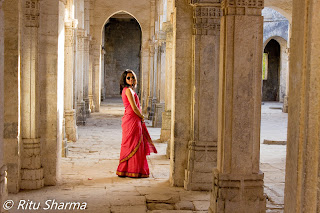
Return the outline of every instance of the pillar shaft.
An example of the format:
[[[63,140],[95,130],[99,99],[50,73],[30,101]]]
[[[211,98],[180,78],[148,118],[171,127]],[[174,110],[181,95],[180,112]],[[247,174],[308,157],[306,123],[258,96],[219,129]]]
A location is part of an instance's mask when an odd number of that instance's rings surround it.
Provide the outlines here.
[[[160,45],[158,49],[157,70],[157,86],[156,95],[155,114],[153,124],[154,127],[161,127],[162,123],[162,115],[165,109],[165,94],[164,96],[165,90],[165,45],[163,37],[161,41],[160,39]]]
[[[77,92],[76,96],[77,104],[76,114],[77,118],[77,125],[85,125],[86,121],[86,113],[84,97],[84,77],[85,79],[84,72],[85,64],[84,60],[85,52],[85,33],[86,33],[84,29],[78,28],[77,31],[77,41],[76,62],[76,70],[77,82],[76,80],[77,86]]]
[[[75,35],[75,24],[74,20],[69,20],[69,22],[66,22],[65,29],[65,62],[64,83],[65,81],[64,88],[64,108],[65,124],[65,128],[66,138],[70,141],[76,142],[78,138],[77,128],[76,123],[76,112],[74,108],[73,102],[74,96],[73,97],[74,91],[73,92],[74,86],[73,84],[74,80],[74,65],[75,59],[74,61]],[[69,13],[73,13],[70,10]],[[71,3],[70,1],[67,3]]]
[[[21,128],[19,96],[21,88],[20,85],[20,67],[19,58],[21,54],[20,49],[20,42],[21,34],[20,30],[21,8],[21,2],[18,0],[14,0],[10,1],[4,1],[2,7],[5,19],[4,20],[4,70],[7,70],[4,73],[4,126],[3,138],[4,142],[4,162],[7,166],[8,170],[8,191],[12,193],[17,193],[19,189],[21,161],[20,160],[21,137],[19,129]]]
[[[164,31],[166,32],[166,36],[165,69],[165,95],[164,93],[165,99],[165,110],[162,114],[162,123],[160,140],[162,141],[166,141],[168,142],[167,151],[167,156],[170,156],[170,148],[171,126],[171,119],[172,97],[172,74],[173,52],[173,38],[172,25],[171,21],[169,22],[164,23]],[[171,7],[172,1],[170,4],[169,1],[167,6],[168,10],[168,14],[169,12]]]
[[[194,20],[193,51],[193,70],[192,77],[194,88],[192,92],[191,130],[192,129],[189,145],[188,166],[186,170],[186,177],[184,185],[185,189],[190,190],[210,190],[212,187],[212,170],[216,165],[217,158],[218,120],[218,101],[219,79],[219,59],[220,19],[221,13],[220,4],[214,4],[208,5],[208,2],[205,7],[200,4],[193,7]]]
[[[60,39],[65,37],[64,31],[65,25],[64,18],[65,6],[62,1],[42,0],[40,1],[40,14],[41,18],[39,31],[39,64],[40,88],[40,97],[41,119],[40,129],[41,135],[41,161],[44,171],[45,185],[56,185],[60,178],[60,163],[62,147],[61,146],[63,138],[63,130],[64,96],[64,57],[65,39]]]
[[[193,21],[192,14],[193,14],[192,7],[184,0],[175,0],[175,13],[173,21],[173,32],[175,44],[175,56],[173,72],[174,72],[173,77],[174,84],[172,89],[173,93],[172,114],[171,130],[170,161],[171,166],[170,175],[170,181],[173,186],[184,186],[185,170],[187,168],[188,148],[188,144],[190,140],[191,114],[191,93],[192,83],[191,79],[192,71],[192,44],[192,25]]]
[[[92,75],[93,83],[92,81],[93,89],[93,103],[95,108],[95,112],[99,112],[100,108],[101,96],[101,89],[100,91],[101,85],[101,68],[100,64],[101,60],[100,53],[100,45],[98,45],[96,41],[93,41],[94,44],[92,44],[92,49],[96,51],[92,52],[93,62],[93,68]]]
[[[4,123],[4,16],[3,9],[2,5],[4,0],[0,0],[0,203],[2,204],[6,199],[8,194],[7,189],[7,168],[5,164],[4,157],[4,141],[3,137]],[[1,213],[3,211],[1,210],[0,210]]]
[[[320,195],[318,190],[320,173],[319,166],[319,143],[320,139],[319,134],[320,125],[319,110],[320,98],[319,94],[320,88],[320,72],[319,68],[320,64],[320,58],[319,60],[320,51],[319,47],[320,43],[320,17],[319,12],[320,6],[320,2],[315,0],[307,1],[301,1],[293,0],[293,9],[292,34],[290,55],[289,98],[288,121],[288,138],[286,168],[285,191],[285,208],[284,212],[288,213],[309,212],[319,212]]]
[[[40,5],[38,0],[22,0],[22,9],[25,19],[23,19],[22,30],[23,35],[22,39],[21,58],[21,105],[22,112],[21,113],[21,132],[23,145],[22,146],[21,182],[21,189],[36,189],[44,187],[43,169],[41,163],[39,129],[40,107],[40,89],[38,65],[39,58],[38,57],[38,41],[39,19],[39,7]]]
[[[223,15],[221,21],[219,84],[218,152],[217,163],[217,168],[214,172],[214,181],[210,208],[209,212],[230,212],[248,213],[265,212],[266,202],[263,193],[263,174],[259,169],[260,137],[261,103],[261,80],[263,25],[263,18],[260,13],[263,7],[263,0],[254,1],[249,6],[246,1],[232,0],[224,0],[222,3]]]

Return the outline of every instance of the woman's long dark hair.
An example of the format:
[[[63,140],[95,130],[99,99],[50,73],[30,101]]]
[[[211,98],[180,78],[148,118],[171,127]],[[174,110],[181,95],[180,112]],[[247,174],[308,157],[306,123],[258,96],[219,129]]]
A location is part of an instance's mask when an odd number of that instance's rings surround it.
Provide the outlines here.
[[[122,92],[125,87],[129,87],[132,85],[127,84],[126,81],[127,74],[130,73],[134,76],[134,81],[133,88],[136,88],[137,84],[137,78],[135,73],[133,73],[135,72],[129,69],[128,69],[122,73],[120,80],[120,94],[121,96]]]

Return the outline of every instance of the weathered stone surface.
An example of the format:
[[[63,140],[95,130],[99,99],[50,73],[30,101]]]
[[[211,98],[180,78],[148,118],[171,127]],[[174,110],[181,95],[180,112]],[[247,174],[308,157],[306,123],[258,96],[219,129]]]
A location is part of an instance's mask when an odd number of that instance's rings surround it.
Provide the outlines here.
[[[309,2],[293,0],[292,29],[292,37],[291,41],[289,88],[290,92],[288,114],[288,136],[285,187],[285,212],[296,212],[300,211],[311,212],[319,211],[319,198],[317,189],[319,181],[319,129],[319,105],[320,101],[319,96],[320,87],[319,72],[320,61],[319,57],[320,51],[319,47],[320,43],[320,33],[319,28],[320,20],[319,13],[313,11],[320,10],[320,4],[313,1]]]
[[[180,210],[193,210],[194,212],[195,208],[193,202],[189,201],[181,201],[175,204],[175,209]]]

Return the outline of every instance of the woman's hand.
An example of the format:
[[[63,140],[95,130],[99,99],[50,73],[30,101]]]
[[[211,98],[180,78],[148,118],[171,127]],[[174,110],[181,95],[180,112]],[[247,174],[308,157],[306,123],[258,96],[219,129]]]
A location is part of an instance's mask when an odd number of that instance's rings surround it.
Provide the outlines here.
[[[142,117],[141,122],[144,123],[145,123],[144,116],[142,114]]]

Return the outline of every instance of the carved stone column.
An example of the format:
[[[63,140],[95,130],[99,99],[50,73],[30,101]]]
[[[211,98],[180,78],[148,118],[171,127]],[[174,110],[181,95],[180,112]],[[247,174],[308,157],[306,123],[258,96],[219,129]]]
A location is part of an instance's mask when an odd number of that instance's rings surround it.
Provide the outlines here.
[[[84,38],[84,58],[83,56],[84,61],[83,80],[83,85],[84,97],[83,99],[85,103],[85,109],[86,117],[89,117],[91,112],[90,108],[89,97],[89,59],[89,54],[90,40],[90,36],[88,35],[87,34]]]
[[[64,78],[65,82],[64,87],[64,107],[65,113],[64,111],[65,121],[65,128],[66,138],[70,141],[76,142],[78,138],[77,128],[76,123],[76,111],[73,105],[73,85],[74,81],[73,77],[74,73],[73,74],[74,68],[74,55],[75,35],[74,37],[75,31],[74,27],[75,22],[71,20],[70,22],[65,22],[65,69]]]
[[[173,56],[173,33],[172,24],[171,22],[167,22],[163,24],[164,31],[166,32],[166,50],[165,58],[166,56],[165,69],[165,110],[162,114],[162,125],[160,139],[162,142],[167,141],[168,144],[166,153],[168,158],[170,155],[170,148],[171,126],[171,119],[172,97],[172,78]],[[168,5],[168,13],[170,10],[170,5]]]
[[[320,57],[320,28],[320,18],[319,14],[320,6],[320,2],[315,0],[309,1],[305,1],[293,0],[292,29],[291,49],[289,67],[290,65],[289,88],[290,95],[289,98],[288,123],[288,136],[285,184],[285,206],[284,213],[319,212],[320,197],[319,196],[319,188],[320,172],[319,167],[320,163],[319,154],[320,137],[319,133],[320,125],[320,98],[319,94],[320,88]]]
[[[78,28],[77,33],[77,48],[76,61],[77,67],[76,65],[77,85],[77,107],[76,111],[77,121],[77,125],[85,125],[86,121],[86,113],[85,102],[83,99],[84,92],[83,88],[84,70],[84,44],[85,30],[81,29]]]
[[[91,40],[90,42],[89,53],[89,75],[88,90],[89,104],[90,110],[91,112],[95,112],[95,108],[93,98],[93,85],[94,80],[93,77],[94,65],[93,67],[94,59],[93,52],[94,52],[93,48],[93,44]]]
[[[184,186],[185,174],[185,169],[187,168],[188,150],[188,144],[190,140],[191,124],[191,103],[192,87],[193,87],[191,79],[192,73],[192,44],[192,36],[193,26],[192,28],[193,20],[193,12],[192,8],[188,2],[184,0],[175,0],[175,14],[173,17],[173,23],[174,59],[173,61],[174,65],[173,72],[172,103],[171,131],[170,158],[170,183],[175,186]]]
[[[21,88],[22,93],[21,98],[21,124],[22,148],[21,175],[21,189],[36,189],[44,187],[43,169],[41,163],[39,126],[40,118],[40,85],[38,64],[39,60],[38,55],[38,41],[39,19],[39,0],[22,0],[22,11],[24,15],[22,30],[23,38],[22,36],[21,61]]]
[[[4,0],[0,0],[0,206],[5,201],[8,194],[7,187],[7,168],[4,161],[4,138],[3,140],[4,122],[4,15],[2,5]],[[2,212],[2,207],[0,207],[0,212]]]
[[[220,24],[221,10],[219,1],[206,1],[205,7],[201,2],[196,1],[192,1],[194,14],[193,53],[193,62],[192,85],[194,85],[192,93],[192,118],[191,123],[192,135],[189,144],[188,166],[186,170],[184,187],[188,190],[210,190],[212,187],[212,169],[216,167],[218,131],[218,102],[219,80],[219,54]]]
[[[157,82],[156,95],[155,114],[153,124],[154,127],[161,127],[162,123],[162,113],[164,112],[165,106],[165,94],[164,96],[165,90],[165,45],[165,36],[162,31],[161,36],[162,36],[159,40],[158,56],[157,63]]]
[[[154,72],[155,66],[155,53],[156,55],[155,47],[154,45],[150,45],[150,68],[149,85],[149,89],[148,106],[148,118],[149,120],[153,120],[154,116],[155,107],[155,103],[156,101],[154,97],[154,90],[155,84],[154,85],[155,78],[155,74],[154,76],[155,70]]]
[[[92,41],[92,48],[91,46],[92,52],[92,58],[93,56],[92,63],[92,93],[93,103],[95,110],[95,112],[99,112],[100,108],[101,96],[101,92],[100,88],[101,82],[101,66],[100,61],[101,63],[100,56],[100,45],[96,42],[98,41]]]
[[[265,212],[266,202],[263,192],[263,179],[264,175],[259,168],[260,146],[261,97],[261,80],[263,25],[263,17],[260,15],[264,5],[264,0],[251,1],[233,0],[222,0],[223,15],[221,21],[220,65],[219,76],[219,95],[218,148],[217,169],[214,170],[214,178],[213,187],[209,212],[244,213],[248,213]]]

